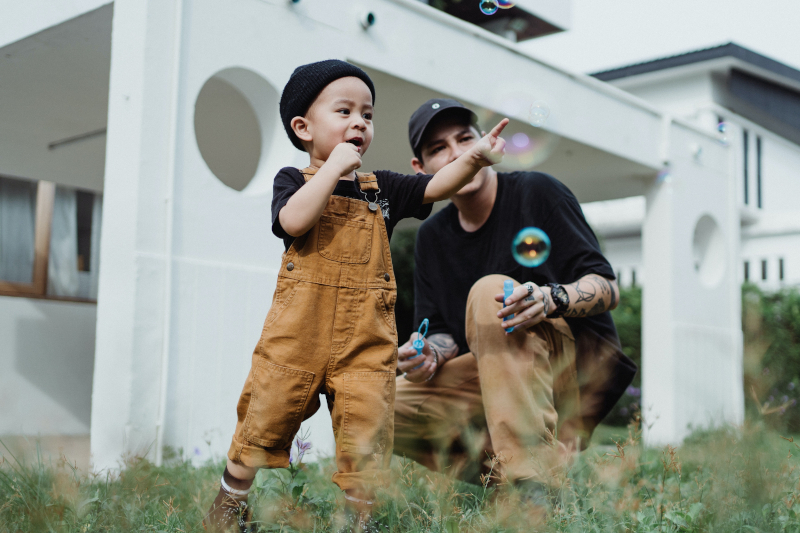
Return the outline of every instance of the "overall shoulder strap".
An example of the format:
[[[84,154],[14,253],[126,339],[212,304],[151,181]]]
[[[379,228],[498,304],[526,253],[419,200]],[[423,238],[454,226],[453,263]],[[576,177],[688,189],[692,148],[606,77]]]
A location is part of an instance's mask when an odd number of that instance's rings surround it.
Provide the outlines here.
[[[301,170],[300,171],[300,172],[303,176],[306,182],[308,182],[316,173],[318,169],[311,167],[307,167]]]
[[[377,179],[375,173],[365,173],[357,172],[356,174],[360,189],[362,192],[373,191],[378,191],[380,190],[377,183]]]

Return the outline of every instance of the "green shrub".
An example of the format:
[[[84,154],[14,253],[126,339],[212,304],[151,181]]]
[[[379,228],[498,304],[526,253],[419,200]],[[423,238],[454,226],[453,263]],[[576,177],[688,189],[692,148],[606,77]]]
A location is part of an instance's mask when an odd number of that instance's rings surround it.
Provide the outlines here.
[[[745,284],[742,289],[743,304],[742,323],[744,334],[744,365],[746,408],[750,417],[764,417],[764,422],[775,429],[795,431],[800,430],[800,409],[796,406],[800,399],[800,332],[800,293],[795,287],[772,293],[765,293],[752,284]]]

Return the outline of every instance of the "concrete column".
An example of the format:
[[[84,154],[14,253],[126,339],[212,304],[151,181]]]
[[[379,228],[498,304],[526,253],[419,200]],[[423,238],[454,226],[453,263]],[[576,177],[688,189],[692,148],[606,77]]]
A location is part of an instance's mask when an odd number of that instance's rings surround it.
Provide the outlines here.
[[[668,128],[666,153],[669,164],[668,175],[654,181],[647,194],[647,210],[643,230],[643,257],[647,280],[643,296],[643,412],[646,426],[645,439],[651,444],[679,443],[692,429],[742,421],[744,408],[742,362],[741,304],[738,283],[739,218],[732,148],[688,126],[673,123]]]
[[[174,49],[178,0],[116,0],[114,10],[104,197],[104,216],[101,240],[101,263],[91,427],[92,463],[97,470],[118,467],[123,456],[131,454],[154,456],[160,392],[162,384],[162,355],[164,324],[164,285],[168,184],[174,171],[174,158],[169,153],[175,146],[173,88],[177,78]]]

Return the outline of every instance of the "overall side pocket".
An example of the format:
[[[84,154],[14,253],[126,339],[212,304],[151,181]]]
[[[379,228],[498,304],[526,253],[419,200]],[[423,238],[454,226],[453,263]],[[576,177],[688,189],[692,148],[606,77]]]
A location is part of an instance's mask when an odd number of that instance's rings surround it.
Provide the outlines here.
[[[261,446],[283,448],[289,443],[299,429],[315,374],[307,371],[280,366],[261,359],[254,368],[251,397],[244,425],[244,434],[248,441]]]
[[[395,377],[394,372],[360,372],[344,373],[345,400],[341,448],[346,452],[361,454],[387,453],[392,443],[388,442],[389,425],[393,424],[394,394]]]

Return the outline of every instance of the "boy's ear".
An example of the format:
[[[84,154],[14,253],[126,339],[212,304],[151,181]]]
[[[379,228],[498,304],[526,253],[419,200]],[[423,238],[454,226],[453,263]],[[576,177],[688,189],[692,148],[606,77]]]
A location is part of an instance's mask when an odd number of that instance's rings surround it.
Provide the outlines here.
[[[415,172],[418,173],[425,173],[423,166],[423,162],[419,159],[415,157],[411,159],[411,165]]]
[[[293,131],[298,138],[302,141],[308,142],[312,141],[312,137],[309,126],[310,126],[308,121],[305,117],[296,116],[291,120],[290,125]]]

